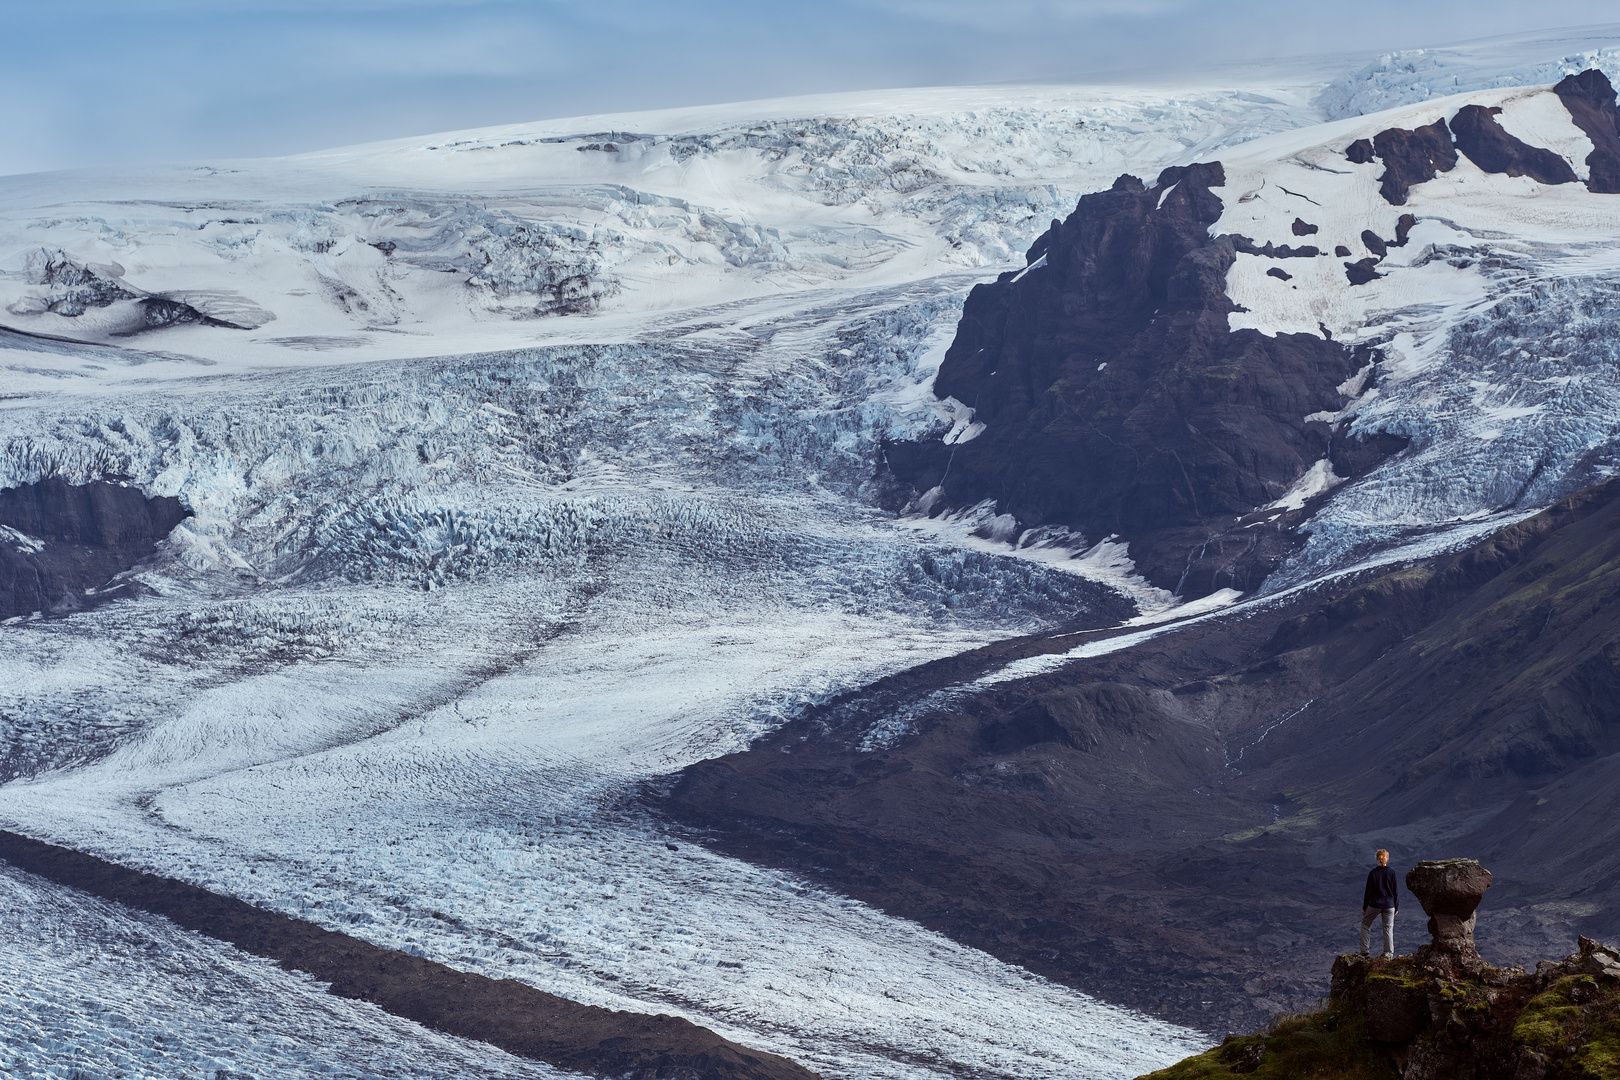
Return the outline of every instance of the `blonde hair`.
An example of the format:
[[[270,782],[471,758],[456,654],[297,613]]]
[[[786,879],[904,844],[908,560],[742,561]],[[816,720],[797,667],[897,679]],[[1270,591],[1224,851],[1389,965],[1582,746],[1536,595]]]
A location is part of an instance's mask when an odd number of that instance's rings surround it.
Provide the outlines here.
[[[1375,857],[1386,859],[1389,857],[1389,852],[1385,849],[1378,849],[1375,853]]]

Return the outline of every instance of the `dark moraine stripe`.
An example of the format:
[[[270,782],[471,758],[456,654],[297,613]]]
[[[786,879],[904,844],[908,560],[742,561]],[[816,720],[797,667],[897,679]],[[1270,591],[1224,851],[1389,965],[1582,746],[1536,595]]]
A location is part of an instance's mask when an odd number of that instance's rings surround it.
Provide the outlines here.
[[[512,980],[491,979],[369,943],[176,880],[135,871],[87,854],[0,830],[0,860],[58,883],[167,918],[179,925],[329,982],[332,994],[372,1002],[387,1011],[449,1034],[487,1042],[511,1053],[581,1072],[640,1080],[814,1080],[815,1074],[788,1059],[743,1047],[680,1017],[634,1013],[584,1005]]]

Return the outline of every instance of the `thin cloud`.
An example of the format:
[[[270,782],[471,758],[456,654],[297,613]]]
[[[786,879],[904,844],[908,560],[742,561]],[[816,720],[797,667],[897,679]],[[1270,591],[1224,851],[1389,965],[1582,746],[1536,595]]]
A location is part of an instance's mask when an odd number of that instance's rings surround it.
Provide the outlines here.
[[[1115,19],[1151,19],[1179,12],[1194,6],[1193,0],[1001,0],[993,4],[968,0],[865,0],[866,5],[916,20],[993,32],[1020,31],[1032,26],[1081,23]]]
[[[565,0],[459,0],[54,0],[52,7],[58,12],[71,12],[82,15],[107,14],[127,15],[132,13],[158,15],[186,14],[213,18],[258,15],[317,13],[329,14],[385,12],[394,10],[466,9],[497,6],[520,7],[546,7]]]
[[[0,65],[0,173],[80,165],[271,154],[508,122],[835,91],[1016,81],[1077,82],[1118,75],[1151,80],[1189,67],[1332,51],[1353,67],[1393,49],[1613,16],[1611,0],[1566,0],[1554,16],[1516,0],[1363,0],[1355,7],[1329,0],[803,0],[777,5],[754,0],[58,0],[42,3],[4,4],[11,38],[29,43]]]

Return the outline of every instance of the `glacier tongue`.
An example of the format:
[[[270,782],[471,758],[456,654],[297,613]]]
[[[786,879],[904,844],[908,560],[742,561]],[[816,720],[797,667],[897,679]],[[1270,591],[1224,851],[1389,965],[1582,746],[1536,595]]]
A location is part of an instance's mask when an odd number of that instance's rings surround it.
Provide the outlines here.
[[[0,472],[5,482],[112,475],[183,500],[194,514],[136,575],[154,596],[73,617],[5,626],[7,679],[0,690],[0,819],[19,829],[213,888],[399,948],[599,1005],[677,1014],[836,1076],[1127,1076],[1202,1045],[1202,1036],[1102,1004],[794,878],[707,853],[637,810],[639,793],[690,762],[738,749],[801,707],[886,673],[1022,631],[1119,621],[1136,609],[1112,590],[1063,569],[931,535],[878,510],[882,440],[949,433],[928,387],[982,252],[875,273],[847,244],[833,269],[749,261],[775,241],[729,209],[701,226],[738,258],[683,262],[659,281],[625,272],[627,229],[681,230],[674,208],[637,196],[642,225],[508,236],[542,262],[588,252],[582,275],[619,275],[592,314],[537,320],[479,309],[487,294],[538,295],[557,281],[494,257],[465,285],[453,261],[506,225],[399,198],[393,225],[428,238],[387,252],[326,227],[354,207],[209,211],[240,220],[181,232],[172,203],[92,235],[144,251],[120,259],[130,277],[167,263],[172,287],[199,288],[201,268],[226,267],[245,297],[260,274],[290,297],[258,331],[167,327],[115,348],[15,337],[5,342],[16,394],[0,407]],[[927,207],[890,216],[921,223],[896,250],[942,251],[986,221],[1009,234],[1032,212],[1026,195],[998,195],[999,171],[972,197],[933,188],[956,235],[940,240]],[[572,187],[547,206],[576,222],[605,203]],[[754,159],[759,148],[700,150],[689,161]],[[72,237],[89,229],[77,219],[62,226],[64,250],[99,265]],[[422,320],[381,329],[383,308]],[[1040,214],[1070,195],[1041,188]],[[1185,144],[1168,135],[1148,152],[1175,153]],[[54,1060],[45,1041],[25,1060]]]

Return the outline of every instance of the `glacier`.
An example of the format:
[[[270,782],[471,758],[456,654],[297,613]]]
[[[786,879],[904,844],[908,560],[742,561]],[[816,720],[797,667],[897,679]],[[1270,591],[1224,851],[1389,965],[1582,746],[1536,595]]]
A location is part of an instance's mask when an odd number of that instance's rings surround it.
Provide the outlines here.
[[[1382,166],[1348,161],[1343,148],[1386,127],[1415,128],[1473,103],[1497,109],[1504,129],[1534,144],[1554,147],[1582,179],[1591,145],[1545,86],[1469,92],[1255,141],[1228,155],[1226,209],[1211,233],[1233,232],[1278,245],[1295,239],[1292,222],[1303,215],[1321,230],[1310,239],[1349,251],[1348,259],[1377,254],[1379,278],[1346,288],[1345,259],[1291,259],[1289,282],[1266,275],[1280,261],[1240,252],[1227,276],[1228,293],[1242,309],[1231,322],[1269,334],[1309,333],[1368,348],[1375,361],[1345,390],[1351,401],[1338,413],[1312,416],[1356,437],[1385,432],[1411,440],[1408,448],[1369,475],[1346,484],[1311,517],[1307,543],[1264,588],[1274,590],[1347,568],[1376,551],[1411,543],[1427,551],[1448,531],[1459,544],[1620,472],[1620,371],[1614,346],[1614,237],[1620,228],[1620,200],[1574,183],[1553,186],[1484,171],[1464,155],[1454,168],[1412,188],[1405,205],[1389,205],[1376,186]],[[1401,235],[1400,215],[1412,215],[1405,243],[1376,252],[1365,237]]]
[[[0,628],[0,824],[417,954],[611,1008],[672,1013],[836,1077],[1129,1077],[1205,1047],[1208,1035],[1122,1010],[800,880],[713,853],[644,810],[642,799],[685,765],[739,749],[805,707],[899,669],[1021,634],[1202,612],[1141,581],[1112,537],[1020,534],[985,506],[946,516],[896,514],[881,462],[885,440],[973,438],[972,412],[930,390],[967,290],[1012,268],[1047,221],[1120,174],[1215,157],[1229,162],[1228,207],[1253,238],[1293,216],[1291,201],[1238,200],[1267,170],[1350,133],[1375,108],[1429,109],[1433,85],[1386,59],[1339,79],[1206,88],[998,87],[865,93],[508,126],[269,160],[0,179],[0,486],[115,476],[149,494],[180,497],[193,514],[129,577],[142,596],[65,616],[20,616]],[[1398,259],[1421,292],[1371,289],[1355,308],[1276,299],[1241,255],[1228,287],[1260,329],[1329,328],[1381,349],[1378,375],[1335,422],[1412,436],[1413,454],[1335,491],[1272,589],[1459,543],[1617,468],[1612,220],[1543,196],[1533,217],[1490,227],[1516,188],[1483,203],[1420,188],[1434,203]],[[163,923],[5,871],[7,1013],[2,1062],[19,1075],[508,1075],[556,1071],[421,1029]],[[1613,60],[1596,37],[1479,82],[1507,101],[1557,77],[1567,56]],[[161,1021],[141,1009],[154,995],[173,1005]],[[1335,181],[1302,163],[1300,184]]]

